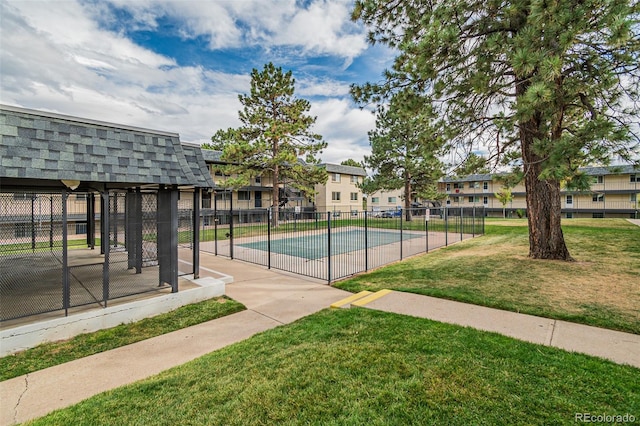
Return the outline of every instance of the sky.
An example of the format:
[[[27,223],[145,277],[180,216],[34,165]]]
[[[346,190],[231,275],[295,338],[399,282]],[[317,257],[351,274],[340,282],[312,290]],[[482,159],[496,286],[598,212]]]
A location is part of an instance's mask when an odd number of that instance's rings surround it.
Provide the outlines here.
[[[355,104],[349,94],[350,85],[381,81],[383,70],[391,65],[393,53],[384,47],[369,45],[366,40],[366,28],[350,20],[352,0],[53,0],[0,0],[0,103],[121,124],[179,133],[182,142],[206,143],[217,130],[240,126],[238,111],[242,108],[237,95],[249,93],[251,69],[261,70],[269,61],[294,75],[296,96],[311,101],[310,115],[318,117],[312,131],[322,135],[328,146],[320,156],[322,162],[339,163],[349,157],[360,162],[370,151],[367,132],[375,127],[375,117],[370,110]]]

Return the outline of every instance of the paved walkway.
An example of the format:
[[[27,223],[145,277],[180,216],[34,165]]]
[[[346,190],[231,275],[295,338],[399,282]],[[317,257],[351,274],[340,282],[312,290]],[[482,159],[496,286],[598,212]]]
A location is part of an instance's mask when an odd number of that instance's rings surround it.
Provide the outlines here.
[[[204,274],[215,276],[217,271],[234,277],[234,282],[227,286],[226,295],[246,305],[247,310],[222,318],[133,344],[5,381],[0,383],[0,425],[10,425],[42,416],[53,410],[69,406],[98,393],[143,379],[279,325],[286,324],[335,304],[347,307],[353,305],[433,319],[495,332],[523,340],[590,354],[640,367],[640,335],[629,334],[471,305],[429,297],[397,292],[383,291],[349,302],[343,301],[352,294],[329,286],[325,282],[271,270],[242,262],[219,258],[203,253],[201,259]]]

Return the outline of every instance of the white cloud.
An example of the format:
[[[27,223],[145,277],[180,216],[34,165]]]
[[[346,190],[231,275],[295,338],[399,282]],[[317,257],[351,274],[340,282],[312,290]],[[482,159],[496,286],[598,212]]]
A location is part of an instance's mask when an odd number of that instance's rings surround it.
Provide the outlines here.
[[[362,53],[367,47],[364,28],[350,21],[350,9],[353,3],[343,0],[315,0],[305,8],[300,7],[295,0],[280,0],[276,3],[262,0],[224,1],[214,1],[206,2],[190,0],[174,1],[146,0],[111,0],[110,3],[131,13],[135,23],[142,28],[156,28],[158,19],[168,15],[180,21],[180,35],[185,38],[208,37],[210,49],[236,48],[244,46],[298,47],[303,54],[336,55],[345,59],[344,67],[351,63],[351,59]]]
[[[322,96],[345,97],[349,96],[350,86],[344,83],[327,79],[308,79],[310,78],[299,81],[296,81],[296,94],[302,97],[307,97]]]
[[[113,18],[104,2],[88,3],[73,1],[16,1],[2,0],[0,4],[2,23],[0,28],[2,72],[0,76],[0,102],[111,122],[180,133],[184,142],[207,142],[217,129],[238,126],[239,93],[249,93],[250,75],[226,73],[199,65],[182,66],[173,58],[153,52],[100,24]],[[210,35],[212,43],[222,46],[245,46],[249,43],[264,43],[265,49],[294,44],[308,52],[337,55],[346,58],[364,49],[355,40],[359,35],[348,21],[347,3],[327,1],[314,2],[306,9],[298,9],[294,0],[278,2],[278,8],[267,2],[233,1],[202,2],[188,1],[167,3],[150,0],[120,3],[134,16],[139,27],[152,31],[158,28],[158,17],[167,16],[185,24],[184,36]],[[315,129],[330,144],[322,156],[323,161],[338,163],[347,158],[361,159],[369,151],[367,132],[375,122],[373,115],[354,106],[348,99],[348,85],[326,77],[315,77],[308,71],[296,85],[296,94],[305,98],[322,97],[322,101],[312,101],[312,114],[318,117]],[[325,31],[316,39],[305,36],[302,30],[306,26],[317,35]],[[299,57],[288,57],[289,63],[305,61]]]
[[[313,130],[322,135],[328,146],[322,156],[324,161],[332,163],[339,163],[347,158],[351,158],[357,161],[361,161],[365,155],[370,154],[370,149],[367,132],[375,127],[375,117],[371,112],[359,109],[346,99],[330,99],[325,101],[312,103],[311,114],[318,117]]]

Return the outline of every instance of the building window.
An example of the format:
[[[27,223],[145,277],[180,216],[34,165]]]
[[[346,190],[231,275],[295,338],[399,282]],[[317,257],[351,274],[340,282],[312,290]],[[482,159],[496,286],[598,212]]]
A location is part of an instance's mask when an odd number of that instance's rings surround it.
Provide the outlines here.
[[[201,208],[207,209],[211,208],[211,193],[206,191],[202,193],[201,204]]]
[[[372,197],[371,200],[371,202],[375,204],[379,203],[379,197]]]
[[[603,184],[604,182],[604,176],[600,175],[598,176],[593,176],[592,179],[592,184]]]
[[[251,199],[250,195],[250,191],[238,191],[238,200],[241,201],[247,201]]]
[[[484,205],[488,205],[488,197],[484,196],[486,197],[483,197],[483,203]]]
[[[229,193],[227,192],[219,192],[215,194],[215,199],[218,200],[229,200]]]
[[[222,172],[219,170],[215,170],[214,175],[217,176],[221,176],[219,177],[223,176]]]
[[[340,201],[341,197],[341,193],[339,192],[332,192],[332,201]]]
[[[447,199],[446,202],[447,205],[450,205],[451,204],[451,200],[449,199]]]
[[[353,201],[357,201],[358,199],[358,194],[357,192],[355,192],[350,193],[350,200]]]
[[[396,197],[388,197],[388,203],[396,203]]]
[[[573,218],[573,214],[572,212],[568,212],[567,214],[566,212],[566,217],[567,219],[571,219]]]
[[[351,175],[353,176],[350,177],[351,183],[358,183],[359,181],[358,176]]]
[[[479,197],[475,196],[472,196],[468,197],[469,204],[470,203],[475,203],[479,202]]]
[[[75,233],[78,235],[87,234],[87,224],[85,223],[76,223],[75,226]]]
[[[640,182],[640,177],[639,177],[635,174],[631,174],[630,177],[630,182],[634,183],[635,182]]]
[[[28,236],[29,223],[16,223],[15,225],[15,229],[14,234],[16,238],[23,238]]]
[[[341,175],[338,173],[333,173],[331,176],[331,181],[334,182],[340,182],[341,180]]]
[[[255,180],[255,184],[259,185],[260,183],[261,185],[261,176],[257,176],[253,179]]]
[[[454,183],[454,189],[464,189],[464,183]]]
[[[637,196],[638,194],[633,193],[635,194],[630,194],[630,201],[634,203],[638,201],[638,197]]]
[[[85,193],[81,193],[83,194],[75,194],[75,197],[76,201],[86,201],[87,199],[87,194]]]
[[[595,202],[604,202],[604,194],[602,194],[594,193],[592,197],[592,201]]]
[[[592,214],[592,218],[604,218],[604,213],[600,212],[598,213],[594,213]]]
[[[571,195],[567,195],[566,198],[566,204],[568,205],[572,205],[573,203],[573,196]]]
[[[469,187],[472,188],[478,189],[479,187],[479,182],[470,182]]]
[[[487,181],[483,182],[483,190],[488,190],[488,186],[489,182],[485,182]]]
[[[454,197],[453,198],[453,202],[455,203],[459,203],[460,201],[460,197],[456,196]]]
[[[452,184],[448,183],[446,185],[446,191],[450,191],[451,189],[451,185]]]

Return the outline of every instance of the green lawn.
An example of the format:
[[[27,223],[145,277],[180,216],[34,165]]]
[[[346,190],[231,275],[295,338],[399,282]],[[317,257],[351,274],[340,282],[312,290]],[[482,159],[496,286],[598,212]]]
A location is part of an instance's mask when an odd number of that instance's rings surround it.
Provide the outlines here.
[[[445,298],[481,305],[619,330],[640,334],[640,228],[623,219],[571,219],[563,221],[563,229],[569,249],[577,262],[544,261],[528,259],[528,236],[526,219],[493,220],[488,219],[484,236],[469,240],[334,284],[336,287],[355,292],[366,290],[374,291],[385,288]]]
[[[43,344],[16,354],[0,358],[0,381],[8,379],[101,352],[123,346],[156,336],[228,315],[246,309],[242,304],[225,297],[220,297],[181,307],[173,311],[142,320],[134,323],[122,324],[116,327],[80,335],[68,340]]]
[[[96,425],[100,424],[145,425],[197,425],[208,424],[241,425],[288,424],[343,425],[423,425],[519,425],[574,424],[576,413],[633,415],[640,418],[640,383],[637,369],[587,356],[518,341],[502,336],[427,320],[359,308],[322,311],[289,325],[270,330],[143,381],[101,394],[32,422],[37,425]]]

